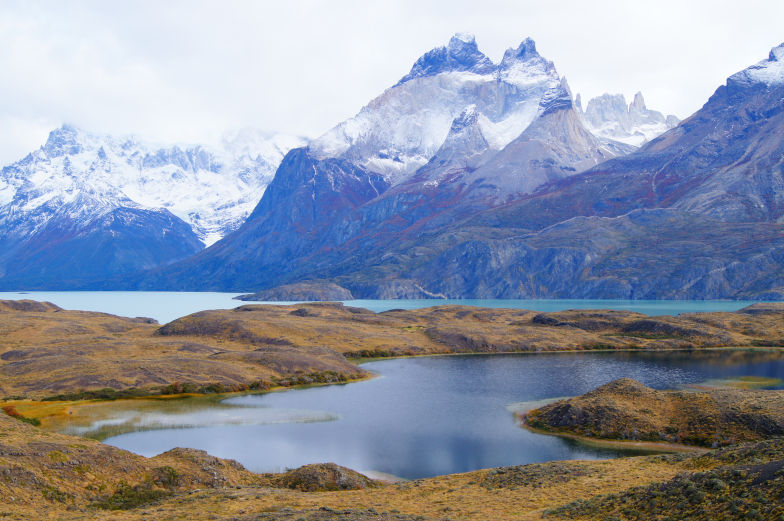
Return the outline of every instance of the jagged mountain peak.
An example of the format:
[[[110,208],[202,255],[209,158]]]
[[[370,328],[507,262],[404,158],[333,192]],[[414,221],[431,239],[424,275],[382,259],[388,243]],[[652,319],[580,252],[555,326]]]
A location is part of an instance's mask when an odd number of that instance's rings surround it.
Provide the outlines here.
[[[632,108],[640,110],[646,110],[646,106],[642,92],[638,91],[634,96],[632,103],[630,105],[630,111]]]
[[[81,193],[86,195],[93,212],[105,213],[117,208],[131,208],[157,211],[164,208],[189,226],[204,243],[210,244],[237,228],[250,212],[268,183],[284,154],[291,148],[304,145],[304,141],[295,137],[243,131],[235,134],[220,147],[181,144],[165,145],[144,142],[133,137],[94,134],[67,123],[51,131],[45,143],[23,159],[0,170],[0,215],[12,205],[18,215],[29,214],[29,221],[59,207],[73,213]]]
[[[526,61],[535,58],[541,58],[536,48],[535,41],[529,37],[527,37],[521,42],[517,48],[508,48],[505,52],[501,61],[501,67],[503,67],[514,61]]]
[[[355,116],[339,124],[311,143],[311,150],[317,158],[343,158],[381,174],[393,185],[404,182],[431,159],[444,142],[454,121],[466,106],[474,104],[481,120],[484,135],[493,150],[500,150],[520,134],[543,110],[539,102],[546,97],[548,102],[561,97],[560,78],[553,64],[538,54],[534,41],[527,37],[517,48],[508,50],[500,64],[496,65],[479,50],[472,35],[458,34],[451,39],[449,45],[432,50],[419,59],[410,73],[398,83],[374,99]]]
[[[83,131],[74,125],[69,123],[63,123],[60,127],[53,129],[49,134],[49,139],[72,139],[79,135]]]
[[[428,52],[417,60],[409,73],[400,80],[398,85],[416,78],[431,76],[445,72],[473,72],[479,74],[487,74],[493,72],[495,66],[491,60],[479,50],[473,35],[466,33],[457,33],[450,40],[447,46],[438,47]]]
[[[457,44],[458,42],[466,44],[475,44],[475,34],[468,32],[456,32],[450,40],[450,44],[455,43]]]
[[[450,129],[450,133],[458,132],[468,127],[476,124],[478,119],[479,113],[476,104],[471,104],[464,109],[453,121]]]
[[[467,170],[473,170],[485,160],[485,156],[490,152],[490,147],[483,131],[483,127],[487,128],[491,124],[478,110],[475,104],[467,106],[453,121],[449,133],[441,146],[425,166],[418,170],[413,179],[414,183],[424,182],[429,186],[436,186],[441,182]]]
[[[782,44],[771,49],[767,60],[763,60],[729,77],[727,83],[737,85],[756,85],[763,84],[769,86],[775,86],[784,84],[784,42]]]
[[[50,157],[56,157],[64,155],[77,154],[83,149],[86,133],[71,124],[64,124],[49,133],[47,140],[42,147],[42,151]]]
[[[784,42],[778,46],[772,48],[769,54],[769,61],[784,61]]]
[[[498,75],[501,80],[523,89],[542,82],[550,82],[550,87],[557,87],[560,79],[553,63],[540,55],[536,49],[535,43],[531,38],[527,38],[516,48],[507,49],[498,67]]]

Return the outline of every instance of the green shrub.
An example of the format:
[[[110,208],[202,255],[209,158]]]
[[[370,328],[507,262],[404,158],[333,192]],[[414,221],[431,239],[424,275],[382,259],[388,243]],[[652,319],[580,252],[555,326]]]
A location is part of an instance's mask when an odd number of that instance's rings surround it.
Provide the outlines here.
[[[133,486],[131,486],[124,482],[120,482],[115,492],[102,500],[91,504],[92,507],[107,510],[129,510],[152,503],[168,496],[173,495],[171,491],[156,489],[148,482]]]

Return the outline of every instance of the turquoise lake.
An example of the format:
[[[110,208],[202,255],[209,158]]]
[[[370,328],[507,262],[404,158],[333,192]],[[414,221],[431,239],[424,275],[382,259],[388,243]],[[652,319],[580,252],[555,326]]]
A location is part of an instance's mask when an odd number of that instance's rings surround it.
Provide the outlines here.
[[[239,294],[233,293],[195,292],[137,292],[113,291],[91,292],[56,292],[32,291],[28,292],[0,292],[0,299],[29,299],[51,302],[63,308],[105,312],[118,315],[134,317],[141,316],[154,318],[162,324],[188,314],[208,309],[227,309],[255,302],[244,302],[232,299]],[[687,312],[714,311],[733,311],[754,303],[750,301],[690,300],[659,301],[653,300],[589,300],[563,299],[503,300],[499,299],[481,300],[477,299],[427,300],[361,300],[345,301],[347,305],[366,308],[376,312],[392,309],[413,309],[438,305],[457,304],[501,308],[528,309],[539,311],[558,311],[568,309],[610,309],[635,311],[651,315],[674,315]],[[293,302],[265,302],[269,304],[289,304]]]

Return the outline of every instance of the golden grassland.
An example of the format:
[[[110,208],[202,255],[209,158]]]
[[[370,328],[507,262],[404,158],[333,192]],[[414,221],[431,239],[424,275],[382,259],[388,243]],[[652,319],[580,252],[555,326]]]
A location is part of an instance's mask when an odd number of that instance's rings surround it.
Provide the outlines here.
[[[91,440],[48,432],[6,416],[0,416],[0,516],[4,519],[156,519],[225,520],[277,519],[304,520],[348,519],[367,520],[390,519],[514,520],[519,519],[605,519],[598,513],[615,512],[618,519],[638,519],[621,513],[627,501],[640,503],[651,487],[671,486],[677,492],[687,478],[706,487],[731,487],[735,469],[744,469],[743,480],[764,478],[765,494],[779,493],[784,475],[765,473],[765,468],[779,471],[784,458],[784,442],[781,438],[709,452],[632,457],[601,461],[567,461],[483,470],[400,483],[374,483],[351,476],[335,479],[334,470],[320,464],[294,479],[268,474],[252,474],[233,461],[216,459],[200,451],[177,449],[149,459]],[[718,485],[704,476],[711,472],[724,479]],[[689,505],[695,509],[702,496],[697,494]],[[339,482],[354,490],[328,490],[340,488]]]
[[[250,473],[234,462],[216,459],[198,451],[176,449],[154,458],[146,458],[90,440],[47,432],[6,416],[0,416],[0,494],[6,501],[0,505],[0,517],[22,520],[34,512],[39,519],[75,519],[84,518],[139,519],[151,514],[157,519],[225,519],[255,513],[280,511],[286,507],[296,511],[325,507],[336,509],[376,509],[435,518],[496,519],[537,518],[542,509],[604,492],[622,491],[632,485],[670,478],[687,467],[681,462],[660,457],[637,457],[613,461],[553,463],[511,468],[507,470],[488,470],[349,491],[305,492],[284,488],[271,476]],[[139,506],[119,512],[98,507],[127,486],[140,494],[146,490],[160,492],[142,497]]]
[[[700,313],[669,317],[650,317],[636,313],[607,311],[569,311],[554,313],[449,306],[378,314],[337,304],[278,306],[243,305],[234,310],[200,312],[160,326],[148,320],[64,310],[50,304],[0,301],[0,393],[13,416],[0,413],[0,519],[78,519],[397,520],[628,519],[664,519],[680,511],[695,514],[700,507],[717,519],[740,512],[751,519],[776,519],[784,502],[784,441],[780,438],[709,451],[595,461],[556,462],[485,470],[400,483],[371,484],[349,471],[322,466],[286,476],[251,473],[235,462],[220,460],[200,451],[177,449],[149,459],[92,440],[46,431],[27,422],[67,422],[103,404],[87,398],[152,397],[159,400],[176,400],[176,395],[214,393],[347,381],[368,376],[351,359],[445,353],[486,353],[605,349],[680,349],[743,346],[754,349],[784,344],[784,306],[756,305],[736,313]],[[658,398],[623,402],[622,406],[642,415],[660,405],[661,422],[681,421],[683,411]],[[348,482],[353,490],[330,490]],[[57,400],[41,400],[58,393]],[[722,494],[733,500],[725,505]]]
[[[734,313],[699,313],[654,317],[626,311],[569,311],[546,314],[523,310],[444,306],[407,311],[394,310],[378,314],[362,309],[331,303],[284,306],[247,305],[231,310],[203,311],[160,326],[149,319],[132,319],[99,313],[63,310],[51,304],[28,301],[0,301],[0,397],[37,400],[58,395],[58,399],[119,398],[164,394],[212,393],[350,381],[368,376],[350,360],[378,357],[457,353],[492,353],[636,349],[687,349],[731,346],[755,348],[784,345],[784,306],[762,303]]]

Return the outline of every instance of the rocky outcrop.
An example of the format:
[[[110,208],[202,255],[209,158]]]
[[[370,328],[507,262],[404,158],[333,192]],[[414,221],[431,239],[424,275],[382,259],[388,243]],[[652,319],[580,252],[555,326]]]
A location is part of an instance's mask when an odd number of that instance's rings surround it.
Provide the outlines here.
[[[41,313],[62,311],[62,308],[49,302],[42,302],[25,299],[20,300],[0,300],[0,312],[28,312]]]
[[[707,391],[660,391],[649,388],[634,380],[623,378],[609,383],[580,397],[560,401],[526,413],[525,422],[532,427],[560,433],[569,433],[599,438],[674,442],[713,447],[748,441],[754,441],[784,435],[784,391],[757,391],[741,389],[715,389]]]
[[[289,471],[276,478],[275,481],[279,486],[307,492],[349,490],[357,490],[377,486],[376,482],[364,475],[350,469],[331,463],[315,464],[303,466],[297,469]]]

